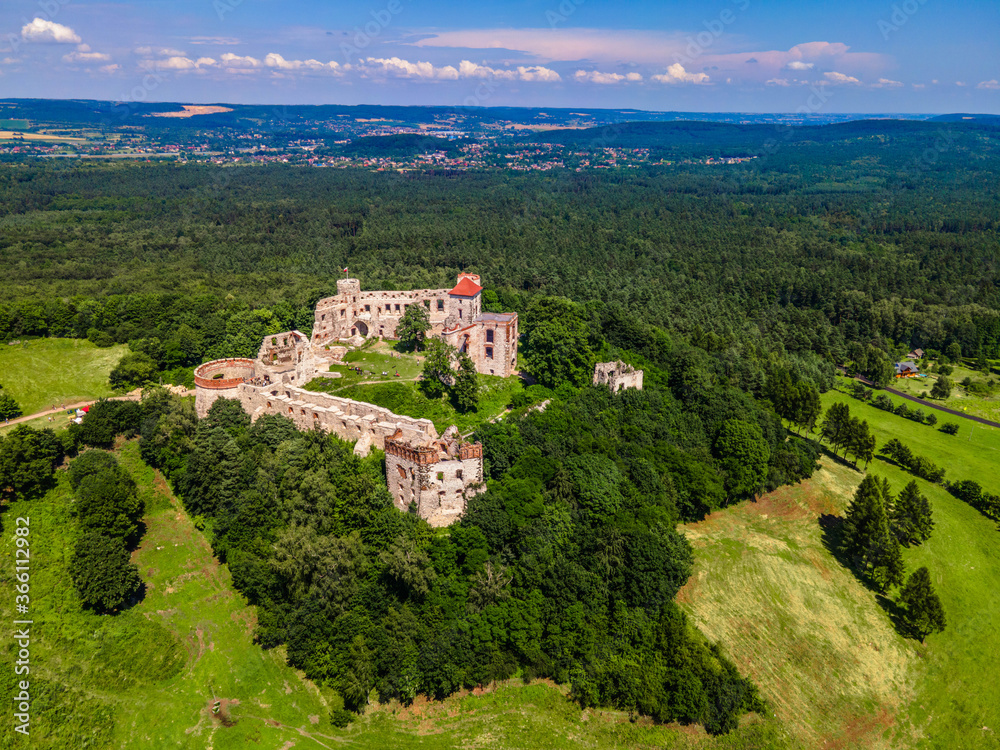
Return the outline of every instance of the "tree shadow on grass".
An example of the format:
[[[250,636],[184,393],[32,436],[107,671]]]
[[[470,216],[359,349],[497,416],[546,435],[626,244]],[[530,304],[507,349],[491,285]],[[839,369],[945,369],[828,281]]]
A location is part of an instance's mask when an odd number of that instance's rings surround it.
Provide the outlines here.
[[[882,595],[882,591],[870,577],[858,571],[853,560],[844,553],[842,549],[844,518],[830,514],[822,514],[819,519],[819,523],[821,530],[821,540],[824,546],[843,568],[847,569],[865,588],[877,595]]]
[[[886,612],[889,617],[896,632],[903,637],[917,640],[921,640],[919,635],[913,630],[907,622],[905,616],[906,610],[893,600],[883,594],[877,594],[876,601],[881,608]]]
[[[859,473],[863,473],[861,468],[860,468],[845,457],[835,454],[829,447],[816,440],[816,444],[822,454],[832,460],[837,464],[848,468]]]
[[[841,550],[841,545],[843,536],[844,518],[830,514],[822,514],[819,519],[822,543],[827,550],[837,561],[841,566],[850,571],[859,582],[867,589],[875,594],[876,603],[886,612],[896,632],[905,638],[913,638],[920,640],[919,636],[915,634],[905,621],[905,609],[889,597],[873,582],[869,576],[861,574],[853,567],[852,562]]]

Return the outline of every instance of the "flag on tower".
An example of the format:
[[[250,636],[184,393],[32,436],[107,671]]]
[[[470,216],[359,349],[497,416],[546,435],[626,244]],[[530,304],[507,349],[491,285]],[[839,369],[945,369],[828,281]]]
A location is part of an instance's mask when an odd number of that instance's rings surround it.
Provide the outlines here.
[[[346,267],[342,269],[342,272],[346,274],[348,273],[348,268]]]

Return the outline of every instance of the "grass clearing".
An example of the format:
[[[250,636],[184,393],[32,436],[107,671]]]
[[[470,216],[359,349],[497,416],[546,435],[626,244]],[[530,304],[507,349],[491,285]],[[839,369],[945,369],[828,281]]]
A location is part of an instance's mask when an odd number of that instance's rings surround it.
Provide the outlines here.
[[[977,423],[955,416],[937,412],[938,424],[932,427],[886,412],[838,391],[830,391],[821,396],[824,412],[834,401],[842,401],[848,404],[852,415],[867,421],[881,447],[890,439],[895,437],[912,449],[915,454],[923,456],[946,469],[946,480],[974,479],[990,492],[1000,495],[1000,481],[995,468],[1000,461],[1000,429]],[[946,422],[958,423],[961,430],[955,435],[948,435],[940,431],[940,426]],[[885,462],[876,459],[874,466],[886,466]],[[898,404],[903,400],[888,394]]]
[[[416,418],[427,418],[434,422],[439,434],[453,424],[463,433],[504,412],[514,394],[522,390],[524,386],[518,378],[503,378],[496,376],[478,375],[480,386],[479,410],[463,414],[457,411],[447,396],[433,399],[427,397],[415,381],[369,385],[358,385],[340,390],[336,395],[370,403],[389,409],[395,413]]]
[[[385,342],[380,341],[370,348],[354,350],[344,356],[345,365],[330,365],[330,372],[340,372],[341,378],[317,378],[306,384],[305,389],[375,404],[401,415],[431,419],[439,433],[454,423],[463,433],[476,426],[503,413],[515,393],[524,389],[519,378],[504,378],[479,374],[480,398],[478,411],[460,414],[446,396],[436,399],[429,399],[418,386],[423,366],[423,357],[419,355],[398,354]],[[360,367],[363,371],[360,375],[351,367]]]
[[[995,593],[1000,587],[1000,532],[995,524],[936,485],[916,479],[932,505],[936,529],[928,542],[903,552],[908,572],[926,564],[945,609],[948,627],[922,644],[898,636],[892,625],[893,605],[862,586],[825,548],[819,520],[823,514],[842,515],[863,475],[851,467],[827,456],[813,479],[713,514],[701,522],[682,527],[696,549],[695,573],[678,598],[708,638],[720,640],[735,662],[757,682],[798,746],[853,748],[1000,748],[1000,687],[995,678],[996,654],[1000,653],[1000,612]],[[875,408],[835,391],[823,395],[824,409],[837,400],[849,403],[852,414],[867,420],[881,444],[895,436],[918,453],[947,468],[950,477],[975,479],[994,492],[1000,489],[994,472],[1000,432],[964,421],[960,435],[952,436]],[[914,477],[877,458],[868,470],[889,480],[895,493]]]
[[[45,338],[26,341],[20,344],[0,346],[0,383],[18,402],[24,414],[29,415],[55,405],[74,403],[87,400],[93,400],[113,395],[107,379],[111,371],[127,350],[126,346],[118,345],[107,348],[99,348],[89,341],[81,339]]]
[[[309,738],[314,734],[329,746],[328,693],[320,690],[285,665],[282,650],[263,651],[250,640],[255,614],[232,589],[229,571],[214,560],[208,544],[159,475],[140,460],[137,443],[131,441],[121,449],[119,459],[137,481],[147,505],[147,531],[133,557],[147,586],[142,602],[115,617],[100,617],[81,608],[66,572],[77,530],[69,510],[73,497],[65,474],[60,471],[59,486],[43,498],[5,509],[4,529],[12,529],[14,516],[31,517],[31,556],[32,682],[42,698],[33,705],[32,748],[98,747],[205,748],[281,747],[284,742],[323,746]],[[13,580],[0,580],[0,612],[9,623],[13,618]],[[210,712],[213,699],[222,700],[233,724],[227,727]],[[4,638],[0,669],[12,662],[13,644]],[[13,559],[12,536],[6,533],[0,546],[5,560]],[[11,681],[4,679],[0,692],[10,689]]]
[[[824,548],[818,519],[821,514],[840,513],[862,477],[859,473],[825,458],[821,470],[808,482],[771,493],[756,503],[745,503],[714,513],[703,521],[681,527],[695,548],[695,572],[678,597],[706,637],[721,642],[736,664],[758,684],[778,717],[801,747],[888,748],[899,746],[884,737],[911,696],[916,647],[899,637],[869,591]]]

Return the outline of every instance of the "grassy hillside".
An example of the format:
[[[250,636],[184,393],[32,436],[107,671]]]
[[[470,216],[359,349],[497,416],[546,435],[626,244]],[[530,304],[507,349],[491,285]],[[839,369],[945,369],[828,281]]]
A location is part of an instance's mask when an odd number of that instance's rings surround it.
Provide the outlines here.
[[[108,378],[110,372],[127,350],[123,345],[100,349],[87,340],[48,338],[32,340],[15,346],[0,345],[0,383],[17,400],[25,414],[31,414],[54,405],[90,400],[111,395]]]
[[[336,729],[329,720],[330,711],[341,704],[337,694],[315,685],[285,665],[283,649],[264,651],[251,641],[256,612],[233,591],[228,569],[214,561],[209,545],[160,476],[141,461],[136,442],[124,444],[118,458],[136,480],[146,503],[146,532],[133,557],[147,586],[143,601],[115,617],[101,617],[81,609],[66,572],[76,530],[70,511],[74,496],[62,471],[58,486],[44,498],[3,508],[4,529],[13,529],[15,517],[30,517],[32,644],[31,648],[32,748],[277,748],[346,747],[369,748],[593,748],[597,750],[634,747],[736,749],[781,747],[781,729],[776,722],[750,717],[738,731],[724,738],[708,738],[700,728],[656,727],[647,722],[631,723],[626,713],[582,710],[568,699],[565,688],[542,682],[525,685],[518,680],[433,703],[419,698],[412,706],[376,705],[347,729]],[[0,700],[11,705],[14,650],[9,638],[0,642]],[[0,618],[13,621],[13,580],[0,576]],[[0,724],[0,747],[15,746],[11,722]],[[13,560],[13,536],[6,532],[0,542],[0,556]],[[221,700],[222,712],[216,717],[210,707]]]
[[[903,551],[908,571],[927,564],[948,617],[948,628],[922,644],[901,638],[892,627],[894,604],[864,588],[827,550],[822,516],[842,514],[863,475],[852,467],[828,457],[812,480],[717,513],[684,529],[696,549],[695,575],[681,593],[682,603],[709,637],[721,640],[736,662],[755,679],[801,747],[880,748],[1000,748],[1000,691],[994,678],[996,653],[1000,653],[1000,611],[994,594],[1000,587],[1000,533],[994,524],[934,484],[916,480],[932,504],[936,527],[931,539],[918,548]],[[896,436],[919,453],[948,468],[949,476],[976,479],[995,492],[1000,488],[994,469],[1000,434],[977,426],[970,442],[970,422],[955,437],[868,406],[837,392],[824,394],[824,408],[839,399],[849,403],[852,413],[867,419],[881,443]],[[896,492],[912,479],[906,472],[877,459],[868,470],[889,480]]]

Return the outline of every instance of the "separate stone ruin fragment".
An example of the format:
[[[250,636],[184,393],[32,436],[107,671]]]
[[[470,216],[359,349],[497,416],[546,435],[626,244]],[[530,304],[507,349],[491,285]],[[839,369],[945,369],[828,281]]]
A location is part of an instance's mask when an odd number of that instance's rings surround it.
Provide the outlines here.
[[[361,292],[358,279],[338,280],[338,294],[317,303],[312,339],[298,331],[287,331],[264,338],[256,359],[232,358],[207,362],[195,369],[196,412],[203,419],[217,398],[238,400],[254,421],[264,414],[280,414],[292,420],[299,430],[319,429],[355,443],[355,454],[366,456],[373,446],[386,452],[387,482],[397,508],[405,512],[413,502],[420,516],[437,526],[450,524],[464,511],[466,499],[484,489],[482,445],[461,441],[454,425],[440,438],[431,420],[409,418],[368,403],[305,390],[303,386],[315,377],[330,377],[329,364],[340,361],[347,349],[338,342],[359,343],[372,336],[394,339],[398,322],[408,304],[423,304],[429,309],[432,328],[430,332],[470,355],[479,373],[508,377],[516,371],[518,335],[517,313],[482,313],[479,276],[462,273],[452,290],[421,290],[406,292]]]
[[[598,363],[595,367],[593,385],[606,385],[613,394],[628,388],[634,388],[641,391],[643,387],[643,372],[619,360],[614,362]]]

